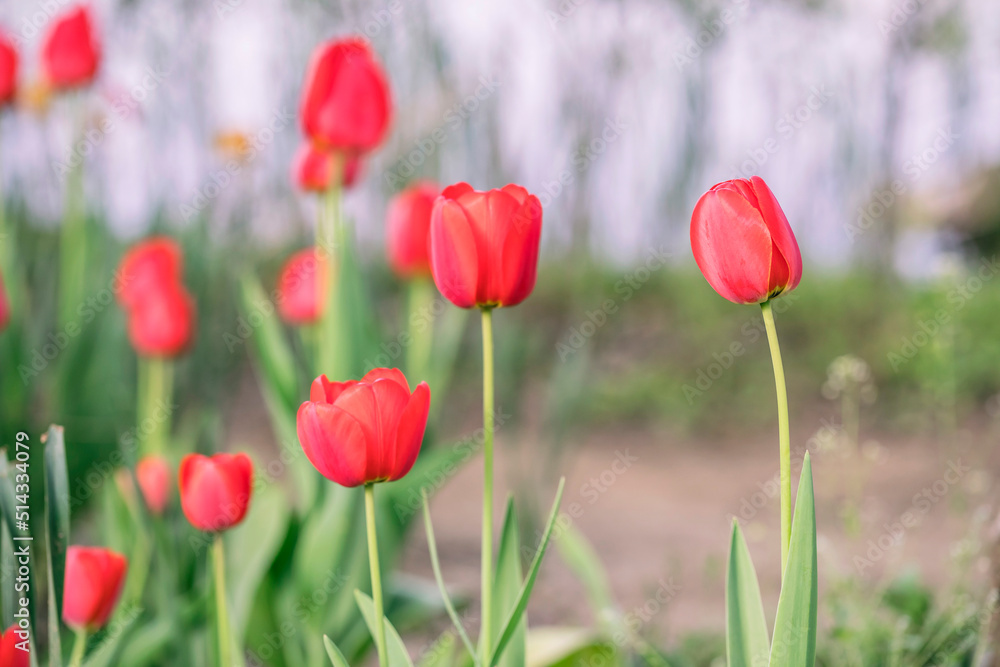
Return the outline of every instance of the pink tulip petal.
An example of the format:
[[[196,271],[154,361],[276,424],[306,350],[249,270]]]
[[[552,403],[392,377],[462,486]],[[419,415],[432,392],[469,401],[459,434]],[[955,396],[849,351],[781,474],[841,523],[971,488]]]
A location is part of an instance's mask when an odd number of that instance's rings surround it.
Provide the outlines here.
[[[420,382],[417,386],[400,416],[396,435],[395,458],[392,474],[389,480],[394,481],[408,474],[412,468],[419,453],[425,431],[430,402],[430,391],[428,385],[424,382]]]

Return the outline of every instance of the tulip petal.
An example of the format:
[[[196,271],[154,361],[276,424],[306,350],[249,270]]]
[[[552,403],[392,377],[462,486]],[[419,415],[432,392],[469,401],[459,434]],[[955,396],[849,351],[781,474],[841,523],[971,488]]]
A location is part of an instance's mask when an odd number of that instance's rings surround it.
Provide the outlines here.
[[[101,604],[102,592],[102,571],[91,549],[76,547],[70,547],[67,553],[65,579],[70,585],[65,586],[63,600],[63,618],[71,628],[84,628],[91,625]]]
[[[395,456],[390,481],[394,481],[403,477],[412,469],[420,450],[424,435],[429,411],[430,399],[430,391],[428,385],[424,382],[420,382],[417,386],[401,414],[397,428],[395,448]]]
[[[337,407],[319,403],[304,402],[300,407],[297,416],[297,433],[304,452],[311,463],[323,476],[346,487],[353,487],[364,483],[368,447],[365,431],[355,417]]]
[[[793,289],[800,283],[802,272],[802,261],[799,247],[786,217],[771,190],[761,178],[754,176],[751,181],[763,219],[769,230],[775,250],[780,254],[785,266],[785,277],[781,278],[781,268],[776,266],[777,280],[774,275],[770,281],[771,286],[781,286],[783,292]],[[772,267],[778,262],[773,259]]]
[[[374,447],[373,456],[369,455],[369,468],[365,475],[368,481],[389,479],[393,472],[396,455],[397,432],[400,418],[410,399],[409,389],[403,386],[395,379],[380,379],[371,384],[376,400],[378,414],[377,418],[378,440]]]
[[[460,198],[459,202],[465,210],[470,221],[476,240],[480,262],[476,300],[479,305],[489,304],[496,305],[501,302],[503,294],[503,280],[502,259],[504,242],[514,222],[514,217],[519,207],[517,200],[511,195],[501,190],[493,190],[486,192],[468,192]]]
[[[333,404],[344,390],[356,383],[356,381],[351,380],[344,382],[331,382],[324,373],[315,379],[310,388],[310,401],[318,403]]]
[[[442,191],[441,196],[447,199],[451,199],[455,200],[460,198],[463,195],[469,192],[473,192],[475,190],[468,183],[460,182],[447,187]]]
[[[407,394],[411,393],[408,382],[403,373],[398,368],[375,368],[370,371],[362,378],[361,382],[372,384],[377,380],[384,379],[392,380],[404,388]]]
[[[442,195],[435,204],[430,231],[430,249],[432,273],[438,289],[446,298],[459,307],[470,308],[476,305],[476,300],[480,260],[476,238],[471,222],[462,206]]]
[[[542,221],[542,211],[540,203],[535,196],[527,196],[513,217],[503,247],[501,268],[503,279],[501,305],[506,306],[516,305],[525,299],[533,290],[536,279],[538,254]]]

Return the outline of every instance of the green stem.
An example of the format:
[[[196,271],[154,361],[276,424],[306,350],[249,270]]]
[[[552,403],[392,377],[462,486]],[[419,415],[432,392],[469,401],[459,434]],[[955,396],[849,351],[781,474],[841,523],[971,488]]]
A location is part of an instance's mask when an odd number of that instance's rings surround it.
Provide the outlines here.
[[[492,650],[493,616],[492,610],[493,578],[493,544],[492,540],[493,506],[493,489],[494,391],[494,347],[491,308],[483,308],[482,313],[483,374],[484,472],[482,531],[482,545],[481,594],[482,600],[480,645],[482,649],[481,661],[484,665],[488,664]]]
[[[85,654],[87,641],[87,632],[83,629],[77,629],[75,635],[75,639],[69,664],[69,667],[80,667],[82,663]]]
[[[218,654],[220,667],[232,667],[230,629],[226,596],[225,567],[225,559],[222,533],[215,534],[212,557],[215,583],[217,632],[218,638]]]
[[[342,158],[334,155],[332,170],[334,175],[331,186],[322,196],[316,239],[317,250],[326,257],[325,277],[320,271],[316,274],[318,293],[325,294],[325,304],[320,318],[317,363],[317,375],[325,373],[333,380],[339,381],[347,378],[347,369],[344,332],[346,328],[341,317],[339,302],[338,277],[342,265],[341,258],[345,236],[341,214],[341,199],[342,191],[339,174],[341,170]]]
[[[427,376],[429,371],[434,329],[429,307],[433,302],[435,290],[430,279],[423,277],[410,281],[408,299],[409,318],[407,323],[411,338],[406,357],[406,368],[408,376],[420,380],[430,380]]]
[[[780,493],[781,517],[781,571],[783,579],[789,549],[792,517],[790,450],[789,423],[787,393],[785,378],[774,318],[770,301],[764,301],[761,306],[771,353],[774,372],[777,398],[779,429]]]
[[[141,451],[143,455],[162,455],[166,449],[169,438],[172,390],[173,386],[173,362],[165,357],[140,357],[139,381],[140,401],[138,416],[139,433],[143,434]],[[147,434],[145,425],[148,420],[153,430]]]
[[[60,325],[65,327],[74,320],[77,307],[82,303],[85,288],[87,259],[87,237],[83,183],[84,170],[82,162],[75,167],[70,167],[66,177],[64,220],[60,232],[60,276],[59,311]],[[74,134],[74,141],[83,137],[85,129],[84,115],[85,111],[82,100],[78,97],[75,109],[77,130]]]
[[[380,667],[388,667],[388,662],[383,603],[383,598],[377,541],[374,496],[374,483],[369,482],[365,486],[365,503],[369,558],[372,588],[372,595],[375,609],[376,641],[378,656]]]

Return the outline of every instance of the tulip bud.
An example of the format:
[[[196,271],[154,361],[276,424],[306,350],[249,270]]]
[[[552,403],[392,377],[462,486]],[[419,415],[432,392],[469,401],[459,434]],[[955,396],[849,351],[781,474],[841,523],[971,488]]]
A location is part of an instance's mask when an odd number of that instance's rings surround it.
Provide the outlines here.
[[[165,237],[152,237],[132,246],[124,256],[119,267],[119,273],[122,286],[117,295],[120,304],[127,309],[133,307],[154,291],[158,291],[166,286],[180,283],[182,276],[182,260],[181,249],[175,240]]]
[[[130,341],[140,355],[170,357],[176,356],[186,350],[191,340],[195,324],[195,310],[194,301],[182,286],[174,285],[159,291],[152,292],[129,311],[128,332]]]
[[[754,176],[751,180],[739,179],[719,183],[701,197],[692,214],[690,235],[695,260],[710,285],[723,297],[736,303],[747,304],[764,302],[796,287],[801,279],[802,269],[801,255],[794,235],[784,214],[769,188],[761,178]]]
[[[373,369],[359,381],[331,382],[323,375],[312,383],[309,400],[300,406],[297,416],[297,429],[299,440],[308,459],[323,476],[347,488],[369,483],[398,480],[410,471],[419,453],[425,430],[430,401],[430,391],[426,383],[421,382],[411,394],[406,378],[398,369]]]
[[[249,505],[252,491],[253,463],[245,453],[236,454],[217,454],[211,457],[195,454],[188,455],[182,460],[178,474],[182,510],[189,521],[196,529],[208,532],[221,532],[239,524],[244,518]]]
[[[0,34],[0,107],[4,106],[13,102],[17,91],[17,82],[19,59],[15,45],[6,34]]]
[[[2,273],[0,273],[0,332],[2,332],[6,327],[9,321],[10,315],[10,308],[3,282]]]
[[[327,191],[331,186],[333,167],[333,161],[338,157],[330,153],[319,150],[310,142],[305,142],[300,147],[295,156],[293,163],[293,180],[297,187],[306,192],[322,193]],[[353,154],[346,157],[342,170],[341,187],[348,188],[353,186],[360,174],[362,161],[360,156]]]
[[[464,308],[490,308],[516,305],[529,296],[535,285],[542,220],[542,211],[539,199],[520,186],[511,185],[485,192],[474,191],[466,182],[445,188],[432,210],[429,239],[430,261],[434,280],[440,292],[455,305]]]
[[[430,275],[430,262],[428,252],[428,237],[432,209],[440,191],[439,187],[434,183],[424,182],[412,186],[398,194],[390,203],[387,216],[387,241],[388,259],[391,267],[398,276],[404,279]]]
[[[41,64],[46,82],[55,89],[69,89],[89,84],[94,78],[99,65],[101,54],[100,44],[94,28],[90,8],[84,5],[77,5],[53,20],[51,27],[42,45]]]
[[[319,284],[326,285],[326,272],[329,266],[324,256],[313,248],[307,248],[293,254],[284,265],[278,278],[278,307],[281,317],[287,322],[294,325],[305,325],[318,321],[323,311],[325,297],[318,296],[321,291]]]
[[[392,111],[392,102],[386,75],[374,55],[368,42],[357,37],[327,42],[319,46],[312,56],[303,88],[300,111],[304,134],[324,150],[353,154],[369,152],[382,142],[388,130]]]
[[[67,625],[74,629],[92,632],[104,626],[118,601],[125,579],[127,560],[123,555],[104,548],[72,546],[67,549],[63,598],[63,618]]]
[[[136,467],[136,477],[141,491],[147,506],[153,515],[162,515],[170,498],[171,471],[169,463],[163,457],[152,455],[141,459]]]
[[[0,635],[0,667],[30,667],[30,654],[28,648],[27,632],[20,630],[16,622]],[[24,648],[17,646],[21,644]]]

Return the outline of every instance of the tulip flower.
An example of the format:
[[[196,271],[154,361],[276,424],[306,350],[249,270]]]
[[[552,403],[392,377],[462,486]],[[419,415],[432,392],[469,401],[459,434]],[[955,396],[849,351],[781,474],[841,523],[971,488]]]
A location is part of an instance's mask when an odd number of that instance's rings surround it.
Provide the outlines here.
[[[251,459],[244,453],[234,454],[217,454],[211,457],[195,454],[186,455],[181,463],[178,476],[182,510],[189,521],[196,529],[208,532],[221,532],[239,524],[245,516],[249,505],[252,489],[253,467]]]
[[[392,111],[392,101],[386,76],[366,40],[351,37],[327,42],[319,46],[312,56],[304,84],[300,108],[302,125],[305,135],[324,150],[349,154],[370,152],[382,142],[388,130]]]
[[[0,107],[5,106],[13,102],[17,91],[17,81],[19,65],[19,59],[15,44],[7,35],[0,33]]]
[[[751,180],[739,179],[717,184],[701,197],[693,211],[690,234],[695,260],[710,285],[724,298],[739,304],[760,303],[793,289],[798,285],[802,274],[802,260],[796,240],[783,212],[771,191],[761,178],[754,176]]]
[[[167,460],[161,456],[150,455],[145,457],[139,461],[136,467],[136,477],[141,491],[147,506],[152,514],[161,515],[164,511],[170,498],[171,469]]]
[[[121,284],[117,297],[121,305],[127,310],[143,300],[152,292],[168,289],[180,283],[182,278],[182,258],[180,246],[174,240],[167,237],[152,237],[135,245],[124,255],[119,267],[119,277]]]
[[[186,350],[190,343],[195,323],[195,310],[194,301],[182,285],[170,285],[159,291],[154,291],[132,308],[129,313],[128,326],[129,340],[141,356],[167,358],[176,356]]]
[[[445,188],[432,210],[429,238],[430,263],[435,282],[442,294],[454,304],[462,308],[478,307],[484,309],[516,305],[529,296],[535,285],[538,253],[542,221],[542,211],[539,199],[520,186],[511,185],[485,192],[474,191],[466,182]]]
[[[51,27],[42,45],[41,64],[44,77],[49,86],[56,89],[65,90],[87,85],[94,79],[101,59],[101,47],[94,27],[90,9],[84,5],[77,5],[53,20]]]
[[[333,154],[320,150],[310,142],[305,142],[300,147],[295,156],[293,163],[293,181],[300,189],[306,192],[321,193],[325,192],[330,188],[332,181],[334,162],[337,158]],[[360,174],[362,163],[360,156],[354,154],[347,156],[342,168],[341,184],[345,188],[352,187]]]
[[[295,325],[313,324],[320,318],[326,299],[319,292],[326,287],[326,273],[329,267],[325,257],[313,248],[306,248],[295,253],[287,260],[280,273],[278,281],[278,309],[281,316],[286,322]]]
[[[119,598],[125,579],[127,560],[123,555],[107,549],[94,547],[70,546],[66,554],[65,579],[63,595],[63,621],[76,631],[92,632],[105,626]]]
[[[430,275],[430,262],[428,254],[428,238],[432,211],[440,190],[436,183],[422,182],[411,186],[394,197],[389,206],[387,217],[387,247],[389,264],[397,275],[405,279]]]
[[[27,648],[28,644],[27,638],[22,639],[18,634],[19,628],[16,622],[0,635],[0,667],[29,667],[30,663],[30,654]]]

